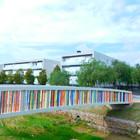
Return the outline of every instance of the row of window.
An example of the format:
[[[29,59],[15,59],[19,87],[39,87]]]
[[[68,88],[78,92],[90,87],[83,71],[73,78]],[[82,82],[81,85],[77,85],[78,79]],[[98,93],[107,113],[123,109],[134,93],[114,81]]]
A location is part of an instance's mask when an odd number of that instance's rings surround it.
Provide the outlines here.
[[[33,72],[34,76],[38,76],[40,71],[42,70],[33,70]],[[13,74],[17,73],[16,72],[16,71],[17,70],[13,71]],[[24,74],[28,71],[23,71],[24,73]],[[6,74],[8,74],[8,71],[6,71]]]
[[[92,57],[92,55],[87,55],[89,56],[83,56],[75,57],[65,58],[65,57],[62,59],[63,63],[63,65],[68,65],[81,64],[84,62],[88,62]]]
[[[23,69],[32,68],[30,69],[37,68],[42,68],[42,62],[31,62],[33,63],[29,63],[17,64],[10,64],[4,65],[4,69],[3,67],[4,70],[13,69],[21,69],[19,68]]]
[[[80,66],[76,66],[78,67],[63,67],[63,70],[67,71],[72,75],[76,75],[76,72],[80,70]]]

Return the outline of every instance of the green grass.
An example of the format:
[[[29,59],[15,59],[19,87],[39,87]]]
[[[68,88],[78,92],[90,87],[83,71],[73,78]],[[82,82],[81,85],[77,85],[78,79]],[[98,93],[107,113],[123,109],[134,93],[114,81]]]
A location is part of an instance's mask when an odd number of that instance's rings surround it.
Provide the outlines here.
[[[27,140],[31,139],[36,140],[46,140],[44,139],[51,140],[68,140],[72,139],[83,140],[101,140],[103,139],[89,134],[87,133],[79,133],[72,128],[79,126],[85,127],[83,126],[87,124],[86,123],[85,121],[78,121],[76,124],[72,125],[71,126],[71,122],[69,118],[65,118],[51,114],[52,113],[41,113],[39,114],[29,115],[25,116],[13,117],[14,118],[1,119],[0,122],[0,140],[6,140],[4,139],[11,140],[18,140],[16,139]]]
[[[78,108],[73,109],[75,110],[79,110],[80,111],[92,113],[100,115],[107,115],[108,112],[112,110],[111,109],[104,105],[100,105],[100,107],[98,104],[97,106],[93,106]]]
[[[109,108],[106,106],[96,106],[86,107],[77,109],[75,110],[85,111],[83,112],[88,112],[101,115],[105,115],[107,116],[119,118],[128,120],[133,121],[138,123],[139,121],[140,123],[140,103],[134,103],[130,108],[122,110],[113,110]]]
[[[10,118],[4,119],[0,119],[0,140],[27,140],[31,139],[36,140],[46,140],[44,139],[51,140],[68,140],[72,139],[83,140],[100,140],[103,139],[92,135],[96,133],[96,130],[94,129],[88,128],[86,124],[88,122],[86,121],[78,120],[76,124],[72,124],[71,122],[71,118],[65,117],[65,118],[50,112],[51,113],[44,113],[29,115]],[[112,110],[105,106],[95,106],[81,108],[77,109],[85,112],[89,112],[97,114],[120,118],[129,120],[137,122],[140,122],[140,106],[139,102],[134,104],[130,108],[123,110]],[[95,133],[91,133],[94,132],[95,132]]]
[[[128,120],[133,121],[137,123],[140,122],[140,103],[137,103],[133,104],[130,108],[123,110],[112,110],[107,113],[107,116],[115,117]]]

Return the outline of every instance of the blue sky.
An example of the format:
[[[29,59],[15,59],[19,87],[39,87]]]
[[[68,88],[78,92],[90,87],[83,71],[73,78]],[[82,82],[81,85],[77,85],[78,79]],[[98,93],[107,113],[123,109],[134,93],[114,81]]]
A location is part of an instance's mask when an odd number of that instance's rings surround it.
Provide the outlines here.
[[[108,55],[127,62],[132,65],[140,62],[140,0],[72,0],[7,0],[0,0],[0,63],[24,60],[44,58],[48,59],[61,60],[61,55],[69,54],[74,53],[78,50],[81,50],[82,52],[86,52],[94,50]]]

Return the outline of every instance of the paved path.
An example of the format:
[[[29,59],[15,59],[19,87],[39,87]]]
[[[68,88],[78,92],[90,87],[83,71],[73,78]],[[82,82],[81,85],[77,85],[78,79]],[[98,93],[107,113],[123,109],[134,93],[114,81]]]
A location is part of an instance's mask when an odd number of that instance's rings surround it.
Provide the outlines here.
[[[140,104],[140,95],[133,95],[132,98],[133,102],[139,102]]]
[[[136,89],[138,90],[133,90],[132,93],[133,94],[132,98],[133,102],[137,102],[140,103],[140,89]]]
[[[140,89],[136,89],[132,91],[133,95],[140,95]],[[130,91],[131,91],[131,90],[130,89]]]

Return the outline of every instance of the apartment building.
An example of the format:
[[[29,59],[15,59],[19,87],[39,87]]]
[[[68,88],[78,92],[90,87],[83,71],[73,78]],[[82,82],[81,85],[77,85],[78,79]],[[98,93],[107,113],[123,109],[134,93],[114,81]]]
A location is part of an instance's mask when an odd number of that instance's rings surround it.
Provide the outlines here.
[[[91,59],[95,59],[97,61],[101,61],[108,65],[111,65],[112,61],[116,59],[113,58],[98,52],[94,51],[85,53],[81,53],[81,51],[76,51],[78,52],[74,54],[70,54],[62,56],[62,69],[67,71],[69,72],[71,76],[70,77],[70,83],[71,85],[75,85],[77,84],[76,80],[77,78],[76,73],[79,69],[80,71],[80,66],[85,62],[87,62],[91,60]]]
[[[32,69],[34,73],[34,76],[38,76],[40,71],[43,69],[46,69],[46,73],[48,78],[55,67],[56,65],[60,66],[60,62],[52,60],[46,59],[38,59],[36,60],[23,61],[8,63],[6,63],[1,66],[2,67],[1,70],[5,70],[7,74],[9,72],[7,71],[13,70],[13,74],[14,73],[19,69],[23,69],[24,73],[25,74],[27,70],[28,69]],[[35,79],[35,84],[38,84],[37,79]]]

